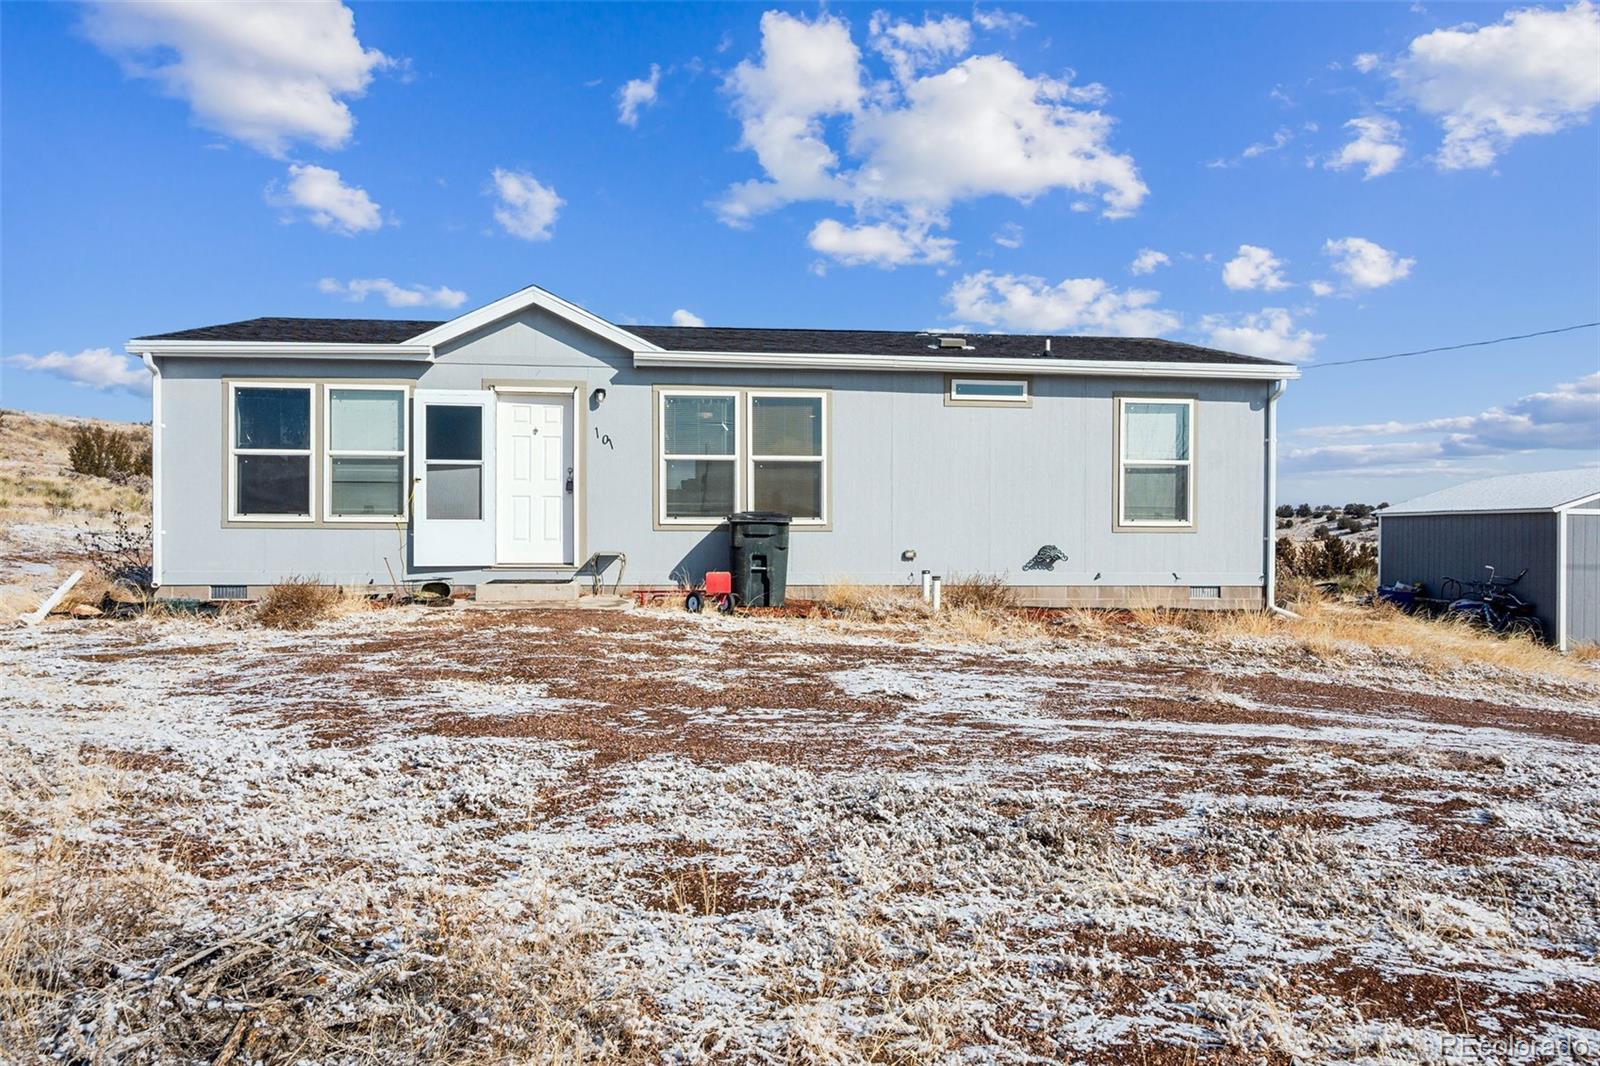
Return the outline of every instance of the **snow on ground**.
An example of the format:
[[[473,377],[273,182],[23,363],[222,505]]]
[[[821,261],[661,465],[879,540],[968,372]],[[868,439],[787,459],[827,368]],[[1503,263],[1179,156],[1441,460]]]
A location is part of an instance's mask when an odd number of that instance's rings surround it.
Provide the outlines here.
[[[1453,674],[1363,652],[1323,661],[1273,637],[1205,642],[1159,630],[964,643],[949,636],[788,620],[551,610],[513,613],[395,609],[350,617],[293,635],[211,621],[58,624],[0,636],[3,925],[9,979],[0,1021],[18,1058],[94,1061],[832,1061],[998,1062],[1341,1061],[1577,1061],[1595,1054],[1600,1002],[1600,695],[1592,685],[1463,668]]]

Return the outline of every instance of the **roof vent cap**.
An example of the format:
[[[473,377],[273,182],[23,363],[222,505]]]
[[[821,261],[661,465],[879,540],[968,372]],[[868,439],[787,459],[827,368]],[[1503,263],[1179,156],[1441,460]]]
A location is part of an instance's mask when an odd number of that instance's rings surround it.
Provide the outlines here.
[[[940,336],[938,344],[941,349],[954,348],[964,349],[968,347],[966,339],[962,337],[944,336]]]

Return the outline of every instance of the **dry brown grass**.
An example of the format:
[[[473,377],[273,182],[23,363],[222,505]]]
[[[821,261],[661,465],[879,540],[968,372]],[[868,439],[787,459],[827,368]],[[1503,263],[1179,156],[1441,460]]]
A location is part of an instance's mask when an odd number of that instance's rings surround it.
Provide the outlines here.
[[[1600,665],[1600,643],[1590,642],[1575,644],[1568,651],[1569,658],[1575,662]]]
[[[1135,612],[1136,619],[1144,624],[1177,625],[1212,637],[1289,637],[1305,650],[1325,660],[1338,660],[1352,649],[1371,649],[1398,652],[1435,667],[1480,666],[1598,684],[1600,675],[1584,658],[1562,654],[1552,647],[1523,637],[1502,638],[1458,621],[1412,616],[1386,605],[1361,606],[1333,601],[1312,590],[1291,601],[1288,608],[1300,617],[1290,618],[1263,612]]]
[[[1016,592],[1004,575],[975,573],[970,575],[953,574],[942,586],[942,605],[952,609],[970,609],[985,610],[1008,609],[1017,606]]]
[[[321,584],[315,577],[292,577],[275,586],[260,600],[255,611],[255,618],[261,624],[275,629],[294,630],[303,629],[336,615],[367,607],[364,600],[348,594],[338,586]]]
[[[292,910],[273,909],[270,899],[202,897],[186,858],[84,843],[100,808],[126,801],[119,774],[79,767],[54,790],[38,779],[30,789],[7,788],[7,807],[27,801],[51,805],[55,817],[29,853],[0,847],[0,1028],[9,1061],[67,1059],[78,1062],[171,1061],[242,1062],[346,1061],[353,1046],[370,1050],[361,1061],[423,1063],[648,1061],[630,1037],[629,1014],[639,1006],[624,995],[613,1006],[593,978],[605,929],[510,926],[500,902],[480,900],[479,894],[365,882],[354,889],[367,905],[338,909],[331,903]],[[352,885],[305,884],[332,899]]]

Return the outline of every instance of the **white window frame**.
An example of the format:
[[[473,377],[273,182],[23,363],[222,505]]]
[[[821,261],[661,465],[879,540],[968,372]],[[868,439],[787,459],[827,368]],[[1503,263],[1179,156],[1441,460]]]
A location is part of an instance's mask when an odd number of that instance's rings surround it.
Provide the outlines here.
[[[1116,413],[1117,461],[1116,479],[1117,485],[1117,527],[1128,529],[1151,529],[1188,530],[1196,527],[1194,458],[1197,444],[1196,399],[1191,397],[1146,396],[1128,395],[1117,397]],[[1158,404],[1181,405],[1187,408],[1187,459],[1131,460],[1127,458],[1127,408],[1129,404]],[[1161,467],[1182,466],[1187,469],[1186,486],[1186,520],[1131,520],[1127,518],[1125,497],[1126,473],[1129,466],[1148,466]]]
[[[317,480],[315,470],[318,441],[317,390],[315,382],[267,379],[263,380],[229,380],[226,396],[226,474],[227,512],[229,521],[302,524],[315,521]],[[304,449],[260,449],[236,447],[237,393],[241,389],[300,389],[307,393],[308,427],[308,447]],[[306,512],[293,514],[263,514],[243,513],[238,510],[237,481],[237,457],[251,455],[276,456],[302,456],[307,464],[308,498]]]
[[[1031,400],[1031,391],[1028,378],[1008,378],[958,377],[952,376],[949,381],[948,400],[953,404],[991,405],[996,404],[1013,404],[1019,406],[1027,406]],[[1016,396],[977,395],[958,395],[960,386],[969,384],[990,386],[1000,384],[1021,386],[1021,394]]]
[[[326,382],[322,388],[324,454],[322,484],[323,506],[323,521],[330,523],[400,523],[408,521],[411,496],[411,481],[408,475],[411,440],[411,393],[409,387],[398,384],[379,384],[362,382],[342,383]],[[401,393],[402,448],[398,451],[338,450],[334,449],[332,394],[334,390],[393,392]],[[398,514],[335,515],[332,502],[332,473],[335,458],[397,458],[401,460],[401,508]]]
[[[746,474],[744,484],[749,487],[749,501],[739,508],[753,507],[756,477],[756,465],[757,461],[780,462],[815,462],[821,466],[821,514],[815,518],[793,517],[792,525],[798,527],[813,527],[828,526],[830,519],[831,490],[830,433],[831,426],[829,393],[822,390],[780,389],[754,389],[746,391],[744,404],[746,429],[740,440],[747,443],[745,464]],[[820,452],[817,456],[756,454],[754,450],[754,408],[757,398],[819,399],[820,403],[821,433]]]
[[[723,516],[689,516],[671,517],[668,513],[667,472],[669,460],[730,462],[734,470],[734,487],[732,510],[741,510],[744,493],[743,465],[740,461],[746,430],[738,423],[745,418],[740,389],[700,387],[680,387],[658,388],[656,403],[656,447],[658,512],[657,521],[660,526],[697,527],[713,527],[723,521]],[[668,398],[681,396],[732,398],[736,422],[733,429],[734,445],[732,453],[727,455],[713,455],[668,453],[666,449],[666,407]]]

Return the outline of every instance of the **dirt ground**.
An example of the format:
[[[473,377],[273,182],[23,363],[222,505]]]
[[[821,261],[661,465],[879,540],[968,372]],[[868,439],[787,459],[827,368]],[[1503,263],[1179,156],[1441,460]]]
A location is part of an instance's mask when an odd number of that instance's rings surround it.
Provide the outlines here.
[[[1589,682],[1465,667],[1452,671],[1367,649],[1322,656],[1274,637],[1223,639],[1133,623],[972,643],[906,627],[658,612],[399,610],[358,613],[294,635],[210,620],[62,623],[0,636],[5,893],[0,919],[4,1044],[19,1061],[252,1061],[1337,1062],[1592,1061],[1600,1052],[1600,688]]]

